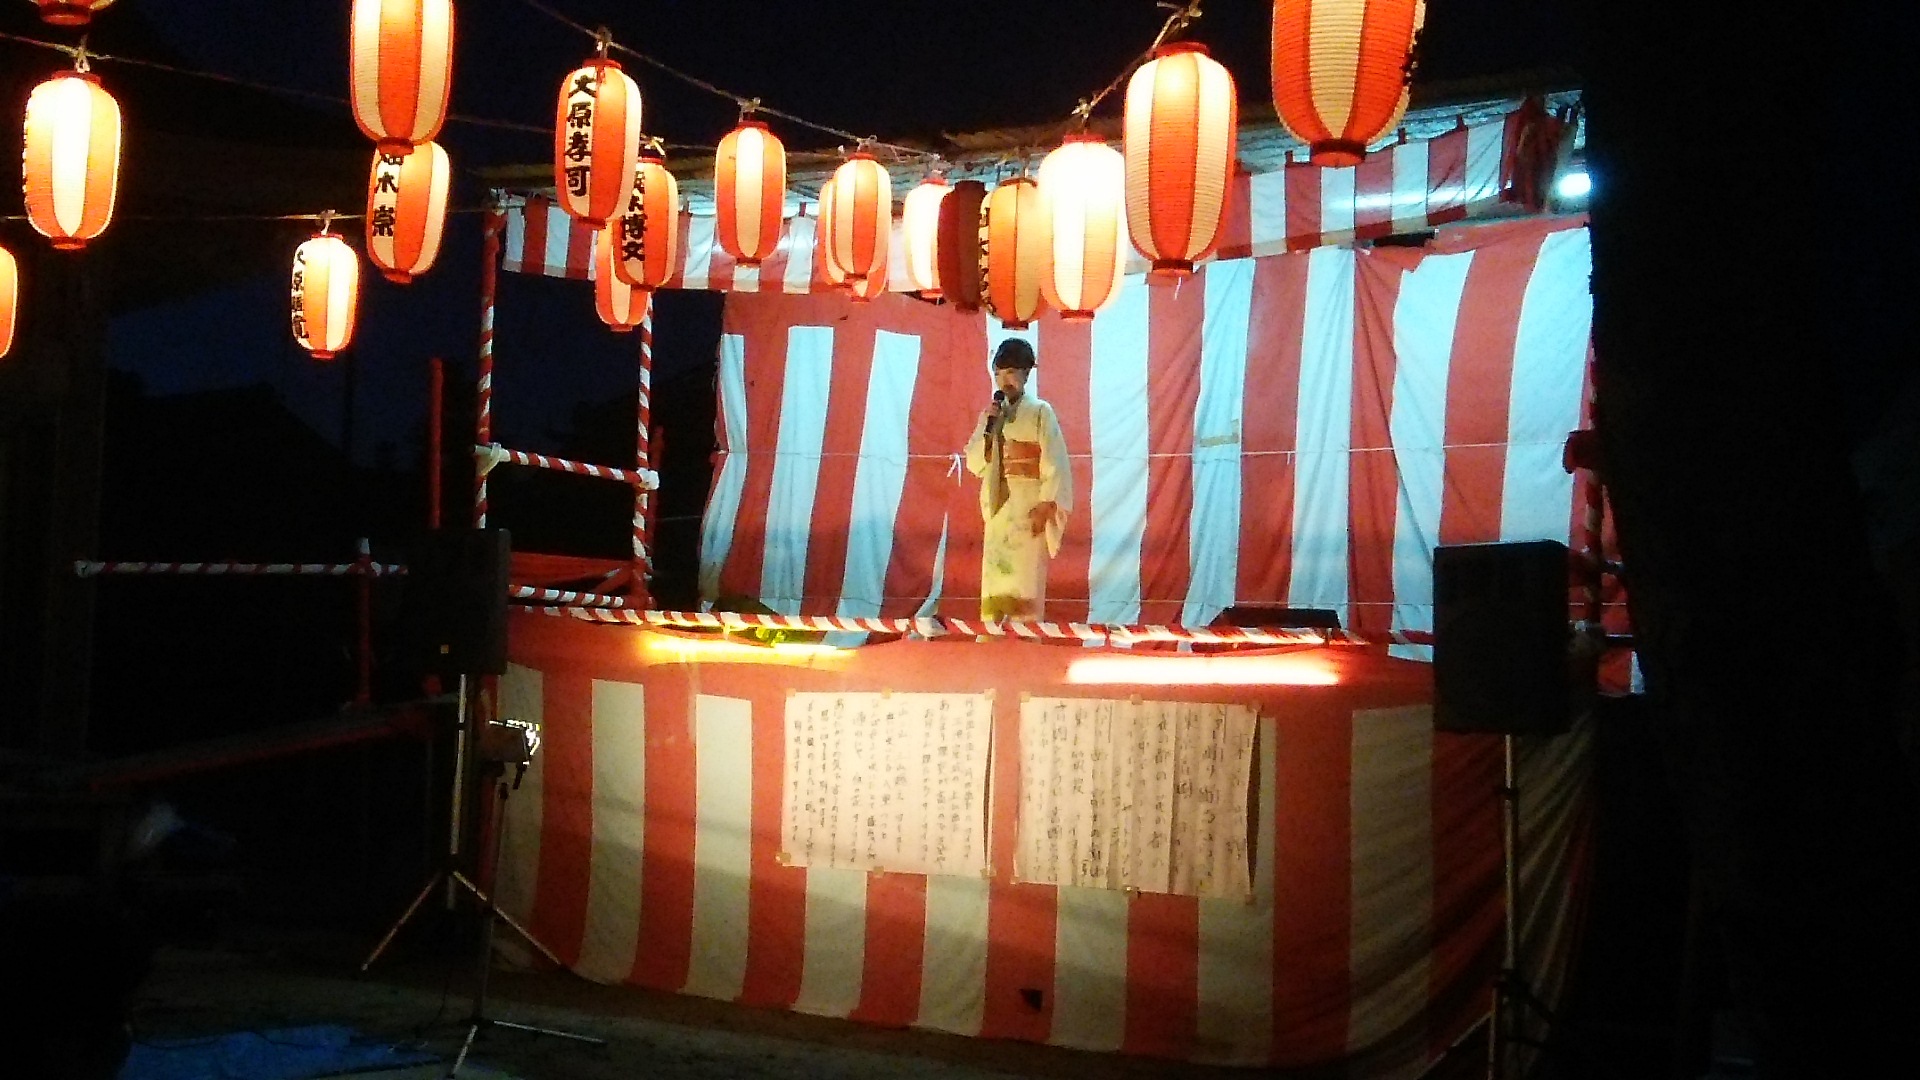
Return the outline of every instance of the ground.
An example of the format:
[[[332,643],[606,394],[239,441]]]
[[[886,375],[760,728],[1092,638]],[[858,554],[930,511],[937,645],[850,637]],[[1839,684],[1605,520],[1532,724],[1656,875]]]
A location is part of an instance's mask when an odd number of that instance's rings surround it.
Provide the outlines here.
[[[602,1080],[665,1077],[684,1080],[816,1077],[855,1080],[906,1075],[952,1080],[1016,1077],[1135,1080],[1246,1077],[1251,1073],[920,1032],[892,1030],[620,987],[597,986],[564,972],[495,970],[490,977],[486,1013],[488,1017],[604,1038],[604,1048],[500,1027],[484,1031],[462,1076]],[[381,958],[365,976],[357,970],[369,943],[340,939],[234,939],[215,946],[163,947],[133,1011],[136,1041],[326,1024],[344,1024],[371,1038],[426,1049],[450,1065],[466,1033],[472,1008],[472,963],[452,956]],[[444,1064],[382,1075],[411,1078],[446,1075]]]

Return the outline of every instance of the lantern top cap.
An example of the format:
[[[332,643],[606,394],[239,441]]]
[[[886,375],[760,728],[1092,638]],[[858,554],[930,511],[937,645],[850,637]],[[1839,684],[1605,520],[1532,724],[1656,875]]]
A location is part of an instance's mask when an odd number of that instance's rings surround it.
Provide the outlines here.
[[[770,130],[768,124],[749,115],[743,115],[739,120],[736,126],[736,130],[745,129],[753,129],[765,132]]]
[[[1097,133],[1083,130],[1070,133],[1063,138],[1061,145],[1089,143],[1105,145],[1107,140]]]
[[[1202,56],[1209,56],[1209,51],[1205,45],[1199,42],[1188,40],[1182,40],[1160,44],[1154,51],[1154,59],[1188,53],[1196,53]]]

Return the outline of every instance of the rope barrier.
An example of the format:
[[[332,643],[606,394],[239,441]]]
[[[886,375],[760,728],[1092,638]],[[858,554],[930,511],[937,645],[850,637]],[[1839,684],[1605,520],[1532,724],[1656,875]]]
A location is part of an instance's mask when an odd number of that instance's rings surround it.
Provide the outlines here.
[[[651,470],[624,469],[577,462],[567,459],[503,448],[496,444],[475,445],[474,452],[483,475],[499,464],[515,464],[554,471],[560,471],[631,484],[647,491],[656,491],[659,485],[658,474]]]
[[[604,608],[625,608],[627,599],[617,596],[577,591],[557,590],[541,587],[515,584],[511,586],[509,594],[514,599],[528,599],[555,604],[582,607]]]
[[[403,565],[366,562],[340,563],[260,563],[229,561],[185,562],[121,561],[99,561],[77,560],[73,563],[75,575],[82,577],[117,575],[152,576],[319,576],[342,577],[355,576],[388,577],[405,575],[409,571]]]

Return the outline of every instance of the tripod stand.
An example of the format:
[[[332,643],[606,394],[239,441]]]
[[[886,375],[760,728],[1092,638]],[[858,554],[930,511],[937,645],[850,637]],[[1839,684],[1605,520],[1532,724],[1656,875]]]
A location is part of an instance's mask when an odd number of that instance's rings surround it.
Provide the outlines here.
[[[1507,1080],[1509,1047],[1516,1044],[1540,1048],[1543,1042],[1519,1032],[1520,1023],[1530,1011],[1551,1025],[1556,1020],[1551,1009],[1533,990],[1519,967],[1520,895],[1518,885],[1519,797],[1515,766],[1515,735],[1502,734],[1503,784],[1501,788],[1503,859],[1503,960],[1495,982],[1489,1028],[1488,1080]]]
[[[449,839],[440,867],[431,875],[361,964],[359,970],[364,974],[383,953],[436,887],[446,885],[448,908],[452,908],[460,889],[464,889],[490,915],[504,921],[527,942],[558,966],[565,966],[555,953],[533,936],[529,930],[497,907],[492,898],[466,875],[459,865],[464,815],[470,768],[470,751],[477,750],[479,741],[468,712],[467,675],[458,676],[457,708],[460,726],[457,733],[449,821]],[[496,826],[505,824],[503,817],[496,821]],[[496,847],[499,832],[495,827]]]

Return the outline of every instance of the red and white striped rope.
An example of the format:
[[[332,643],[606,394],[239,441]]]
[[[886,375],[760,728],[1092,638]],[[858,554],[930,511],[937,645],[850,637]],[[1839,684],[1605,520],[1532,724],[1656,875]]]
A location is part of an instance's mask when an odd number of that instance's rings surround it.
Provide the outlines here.
[[[1318,645],[1323,644],[1376,645],[1432,645],[1432,633],[1409,631],[1362,635],[1340,630],[1301,629],[1295,630],[1216,627],[1192,628],[1169,624],[1135,625],[1048,622],[1035,620],[984,621],[933,617],[893,619],[828,616],[791,616],[712,612],[637,611],[567,606],[549,606],[525,609],[549,615],[650,626],[734,631],[781,629],[814,632],[878,633],[922,636],[1009,637],[1038,640],[1072,640],[1127,644],[1147,642],[1190,642],[1208,644]]]
[[[519,600],[533,600],[554,604],[580,607],[609,608],[624,608],[627,602],[625,598],[611,595],[577,591],[559,590],[517,584],[510,586],[510,597]]]
[[[374,577],[399,576],[407,574],[407,568],[401,565],[374,563],[256,563],[231,561],[181,562],[124,561],[97,561],[75,560],[74,573],[81,577],[112,575],[249,576],[322,576],[345,577],[364,575]]]
[[[639,351],[637,381],[636,454],[637,468],[643,472],[651,472],[650,420],[651,416],[650,392],[653,344],[652,334],[653,302],[649,294],[646,311],[639,326]],[[636,484],[632,529],[635,583],[644,583],[651,575],[653,564],[649,550],[647,533],[650,499],[649,489]]]
[[[630,484],[641,490],[654,490],[658,484],[657,476],[649,471],[616,468],[577,462],[567,459],[496,446],[478,445],[474,447],[474,453],[484,467],[488,458],[492,457],[503,463],[510,463],[555,471],[561,471]]]

